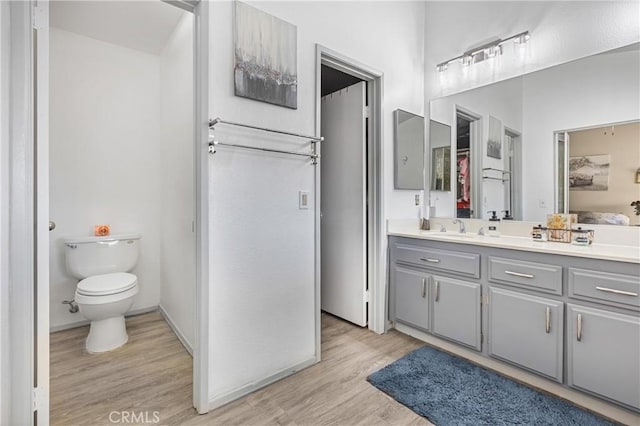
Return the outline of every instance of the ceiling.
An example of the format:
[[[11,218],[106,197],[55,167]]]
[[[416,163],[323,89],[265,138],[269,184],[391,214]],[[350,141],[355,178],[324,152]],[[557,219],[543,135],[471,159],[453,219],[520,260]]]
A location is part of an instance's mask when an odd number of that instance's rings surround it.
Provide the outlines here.
[[[185,12],[178,8],[160,1],[116,1],[112,0],[92,1],[76,1],[50,1],[50,12],[51,26],[99,40],[152,54],[159,55],[166,44],[178,22]]]

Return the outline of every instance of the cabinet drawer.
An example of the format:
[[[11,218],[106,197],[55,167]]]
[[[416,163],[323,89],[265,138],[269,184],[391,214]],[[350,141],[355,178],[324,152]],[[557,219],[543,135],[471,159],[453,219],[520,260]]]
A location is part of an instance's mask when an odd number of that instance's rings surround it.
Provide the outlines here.
[[[562,294],[562,266],[523,261],[519,260],[495,257],[489,257],[488,264],[488,270],[489,280],[495,282],[504,283],[520,287],[531,288],[544,292],[558,295]]]
[[[575,298],[589,300],[601,303],[614,302],[611,304],[620,304],[632,306],[636,308],[640,308],[640,277],[574,268],[569,268],[568,279],[568,296]]]
[[[396,261],[426,267],[437,270],[444,271],[476,278],[480,277],[480,256],[477,254],[442,250],[399,244],[395,246]]]

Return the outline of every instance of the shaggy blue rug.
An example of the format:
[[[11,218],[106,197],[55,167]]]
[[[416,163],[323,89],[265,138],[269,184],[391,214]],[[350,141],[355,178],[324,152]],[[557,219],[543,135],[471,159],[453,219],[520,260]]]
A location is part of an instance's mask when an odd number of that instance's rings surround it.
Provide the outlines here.
[[[437,426],[460,425],[574,425],[578,426],[599,425],[614,425],[608,421],[560,399],[525,386],[459,358],[429,347],[422,347],[367,377],[369,382],[418,414],[425,417]]]

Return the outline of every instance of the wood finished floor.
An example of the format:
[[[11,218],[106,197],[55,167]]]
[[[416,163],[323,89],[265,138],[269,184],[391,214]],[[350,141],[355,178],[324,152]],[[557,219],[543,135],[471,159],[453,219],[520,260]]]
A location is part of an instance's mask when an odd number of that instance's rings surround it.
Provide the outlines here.
[[[426,420],[371,386],[365,379],[368,375],[424,344],[416,339],[394,331],[381,336],[326,314],[322,315],[322,362],[205,415],[198,415],[192,407],[192,360],[158,312],[127,318],[129,344],[107,354],[90,355],[83,350],[88,326],[51,334],[51,424],[64,426],[87,425],[110,425],[109,416],[110,411],[160,411],[160,424],[172,425],[429,425]]]

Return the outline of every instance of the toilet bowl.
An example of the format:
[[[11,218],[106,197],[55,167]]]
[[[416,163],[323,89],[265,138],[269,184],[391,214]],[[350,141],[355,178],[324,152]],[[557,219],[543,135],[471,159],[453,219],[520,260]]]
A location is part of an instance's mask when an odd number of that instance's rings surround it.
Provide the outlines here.
[[[75,294],[75,300],[79,307],[80,313],[91,322],[89,334],[86,341],[86,348],[89,353],[98,353],[115,349],[127,343],[128,339],[124,315],[129,311],[134,301],[134,297],[138,292],[137,277],[133,274],[122,272],[92,276],[80,281],[77,286]]]
[[[139,291],[138,277],[130,272],[137,265],[140,235],[135,234],[101,237],[79,237],[67,239],[65,243],[65,260],[67,271],[80,280],[77,285],[74,299],[78,306],[81,314],[87,319],[91,321],[89,334],[86,341],[86,350],[91,353],[98,353],[113,350],[127,343],[128,337],[126,330],[125,315],[131,308],[134,302],[134,298]]]

